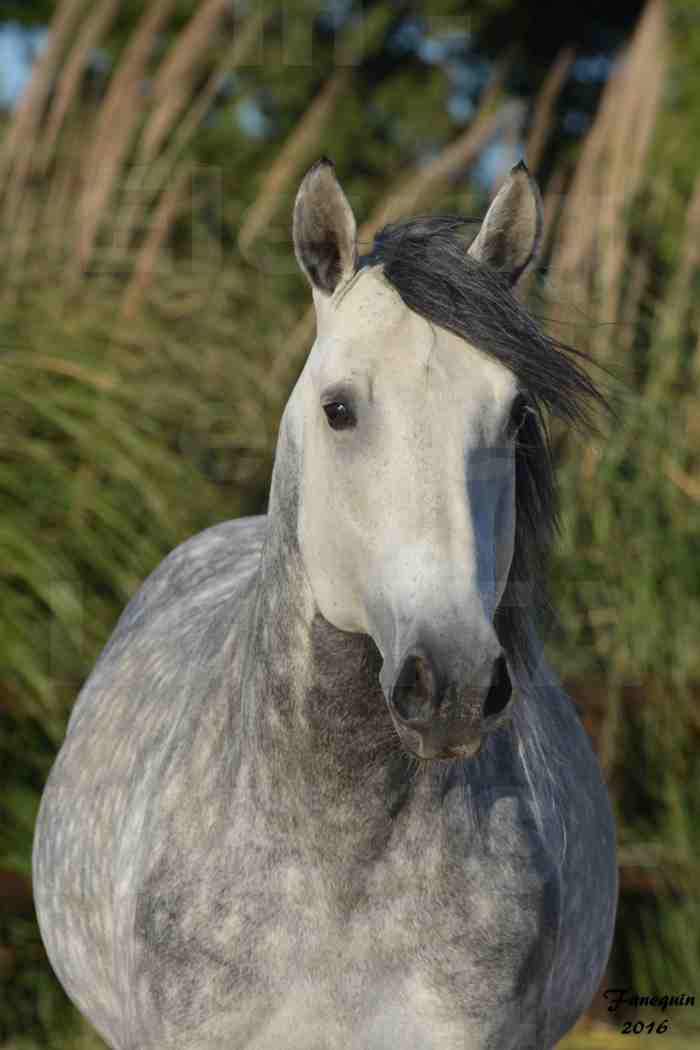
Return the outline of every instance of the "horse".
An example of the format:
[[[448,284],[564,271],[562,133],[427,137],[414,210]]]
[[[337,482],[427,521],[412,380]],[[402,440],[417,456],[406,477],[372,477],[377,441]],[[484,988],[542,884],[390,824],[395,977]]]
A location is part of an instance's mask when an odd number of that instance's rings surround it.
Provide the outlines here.
[[[543,561],[557,525],[550,415],[580,428],[604,396],[576,351],[548,336],[522,303],[516,287],[539,253],[543,202],[523,161],[511,170],[472,241],[466,219],[452,215],[412,217],[386,225],[360,255],[355,217],[330,160],[323,158],[305,173],[294,203],[292,229],[296,258],[311,287],[318,333],[280,421],[267,513],[210,527],[170,553],[131,600],[79,696],[43,794],[33,847],[33,886],[41,933],[52,967],[69,996],[113,1050],[549,1050],[587,1009],[602,978],[611,947],[617,900],[616,829],[602,773],[577,713],[543,656]]]

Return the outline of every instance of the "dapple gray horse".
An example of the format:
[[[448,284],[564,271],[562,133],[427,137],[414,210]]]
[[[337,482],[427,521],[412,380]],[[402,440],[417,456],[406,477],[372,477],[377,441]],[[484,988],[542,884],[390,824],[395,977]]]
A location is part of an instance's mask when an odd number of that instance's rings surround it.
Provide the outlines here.
[[[367,256],[358,257],[355,219],[330,162],[323,159],[305,175],[294,207],[294,242],[298,260],[313,289],[318,335],[281,422],[267,516],[224,523],[191,539],[168,556],[130,603],[78,700],[41,803],[34,848],[34,891],[42,935],[54,970],[73,1001],[116,1050],[549,1050],[587,1008],[603,973],[611,945],[617,894],[614,822],[602,775],[574,708],[545,665],[538,640],[541,563],[556,516],[546,414],[581,423],[597,391],[574,351],[545,336],[511,291],[537,252],[542,223],[540,194],[523,164],[514,168],[469,248],[463,220],[448,216],[412,219],[383,228]]]

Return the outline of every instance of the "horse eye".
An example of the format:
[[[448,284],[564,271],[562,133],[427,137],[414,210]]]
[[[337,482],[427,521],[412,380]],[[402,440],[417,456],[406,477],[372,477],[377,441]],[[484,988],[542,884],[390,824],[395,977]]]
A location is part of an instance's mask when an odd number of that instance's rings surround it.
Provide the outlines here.
[[[526,397],[522,394],[518,394],[515,398],[511,407],[508,425],[508,433],[509,437],[514,437],[518,432],[524,422],[526,417],[532,410],[531,406]]]
[[[328,420],[330,427],[334,430],[341,430],[354,426],[355,422],[354,416],[349,406],[343,402],[332,402],[323,406],[324,411]]]

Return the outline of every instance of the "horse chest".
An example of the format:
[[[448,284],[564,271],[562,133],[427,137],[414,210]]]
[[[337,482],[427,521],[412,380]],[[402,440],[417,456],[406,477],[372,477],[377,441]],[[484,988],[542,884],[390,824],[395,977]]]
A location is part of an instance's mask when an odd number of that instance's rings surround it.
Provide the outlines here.
[[[252,840],[244,850],[241,842],[226,885],[211,866],[200,881],[207,894],[182,895],[152,884],[149,903],[140,912],[142,1016],[157,1019],[152,1035],[161,1046],[176,1046],[186,1030],[191,1049],[207,1048],[220,1038],[233,1036],[242,1050],[362,1048],[368,1050],[393,1045],[418,1049],[484,1047],[484,1012],[502,1020],[519,1007],[524,970],[530,958],[530,978],[537,979],[536,953],[545,884],[533,865],[520,870],[516,888],[513,875],[483,854],[456,860],[435,840],[416,854],[404,844],[361,871],[350,866],[324,870],[299,854],[270,853],[264,865]],[[470,1017],[481,1017],[478,1040],[469,1043]]]

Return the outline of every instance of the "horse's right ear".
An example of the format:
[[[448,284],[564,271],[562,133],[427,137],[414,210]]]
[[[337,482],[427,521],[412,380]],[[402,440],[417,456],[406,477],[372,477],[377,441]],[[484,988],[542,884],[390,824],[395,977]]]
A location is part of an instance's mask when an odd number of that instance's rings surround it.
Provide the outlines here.
[[[312,287],[327,295],[331,295],[340,283],[353,274],[357,258],[356,239],[356,222],[350,205],[335,175],[334,164],[324,156],[311,167],[302,180],[295,200],[293,222],[293,236],[296,258]]]

